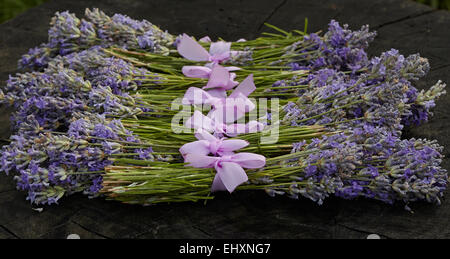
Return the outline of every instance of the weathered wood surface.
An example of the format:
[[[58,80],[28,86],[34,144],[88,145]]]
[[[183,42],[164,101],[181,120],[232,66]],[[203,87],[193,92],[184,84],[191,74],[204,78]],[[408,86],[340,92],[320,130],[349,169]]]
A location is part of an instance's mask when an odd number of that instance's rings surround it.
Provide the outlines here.
[[[130,206],[98,199],[90,200],[81,195],[64,198],[58,206],[45,207],[42,213],[32,210],[23,193],[16,191],[12,180],[2,174],[0,178],[0,238],[64,238],[73,232],[84,238],[364,238],[372,232],[386,238],[450,238],[450,192],[441,206],[418,203],[412,205],[414,214],[405,211],[401,205],[391,206],[379,202],[366,200],[348,201],[330,198],[321,207],[306,199],[297,201],[282,197],[270,198],[263,192],[245,192],[229,195],[221,194],[205,205],[201,203],[192,203],[161,205],[150,207]],[[206,0],[184,1],[126,1],[113,0],[101,1],[52,1],[32,9],[12,20],[0,25],[0,79],[3,83],[9,74],[15,73],[17,61],[28,49],[46,40],[49,21],[55,11],[69,10],[81,16],[86,7],[99,7],[109,14],[119,12],[138,19],[146,19],[168,30],[173,34],[185,32],[197,36],[209,35],[213,38],[220,36],[226,39],[253,38],[264,29],[262,23],[267,22],[285,29],[303,27],[304,18],[309,17],[309,31],[325,30],[330,19],[335,19],[355,29],[366,23],[379,32],[369,51],[373,56],[391,48],[397,48],[404,54],[420,53],[431,61],[432,71],[418,84],[419,89],[430,85],[440,79],[450,83],[450,12],[438,11],[408,0],[384,0],[296,1],[292,0],[216,1]],[[450,102],[450,95],[446,95],[438,103],[434,118],[427,124],[405,133],[409,137],[436,139],[446,147],[445,154],[449,155],[450,139],[450,117],[447,113]],[[0,138],[8,138],[8,112],[0,110]],[[443,166],[450,170],[450,160],[446,159]]]

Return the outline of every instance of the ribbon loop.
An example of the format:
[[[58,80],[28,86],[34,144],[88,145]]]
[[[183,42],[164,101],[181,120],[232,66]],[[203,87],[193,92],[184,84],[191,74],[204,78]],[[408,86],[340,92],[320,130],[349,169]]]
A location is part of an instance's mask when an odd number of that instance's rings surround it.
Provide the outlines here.
[[[204,115],[199,111],[195,111],[193,115],[186,121],[185,126],[189,128],[193,128],[197,130],[219,133],[220,134],[224,134],[231,137],[234,137],[240,134],[251,133],[262,131],[264,128],[264,124],[256,121],[251,121],[246,124],[230,124],[228,125],[216,119],[213,119],[209,117]]]
[[[228,60],[231,56],[231,43],[222,41],[211,43],[209,52],[204,49],[199,43],[192,38],[186,34],[183,34],[180,41],[177,45],[177,49],[179,54],[185,58],[190,60],[197,61],[207,61],[217,64],[224,61]],[[207,38],[203,37],[202,40],[204,42],[208,42],[209,37]]]
[[[183,34],[183,35],[180,41],[177,45],[177,50],[180,55],[189,60],[198,61],[209,61],[210,59],[210,54],[197,42],[186,34]]]
[[[217,173],[213,181],[211,190],[213,191],[228,190],[230,193],[234,191],[236,187],[247,181],[248,177],[243,168],[251,168],[255,169],[264,167],[266,162],[265,157],[261,155],[250,153],[241,153],[219,157],[213,157],[194,153],[190,153],[185,156],[185,162],[194,167],[203,168],[215,168]]]
[[[195,153],[201,155],[206,155],[210,154],[224,156],[233,154],[233,152],[249,145],[248,141],[238,139],[234,139],[218,138],[205,131],[196,133],[197,141],[191,142],[186,144],[182,146],[179,150],[183,157],[190,153]]]
[[[182,68],[182,72],[186,77],[197,78],[209,78],[211,73],[211,69],[207,67],[203,66],[183,66]]]

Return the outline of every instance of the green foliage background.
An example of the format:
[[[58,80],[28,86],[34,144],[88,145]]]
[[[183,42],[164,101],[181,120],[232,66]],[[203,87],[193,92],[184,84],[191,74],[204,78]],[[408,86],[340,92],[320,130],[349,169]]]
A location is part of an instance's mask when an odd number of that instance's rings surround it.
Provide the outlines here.
[[[30,8],[38,5],[43,3],[48,0],[0,0],[0,23],[2,23],[14,17],[24,11]]]
[[[443,9],[450,10],[450,0],[414,0],[417,2],[425,4],[437,9]]]
[[[0,0],[0,24],[14,17],[24,11],[30,8],[41,4],[48,0]],[[450,10],[450,0],[413,0],[415,1],[432,6],[433,8],[444,9]]]

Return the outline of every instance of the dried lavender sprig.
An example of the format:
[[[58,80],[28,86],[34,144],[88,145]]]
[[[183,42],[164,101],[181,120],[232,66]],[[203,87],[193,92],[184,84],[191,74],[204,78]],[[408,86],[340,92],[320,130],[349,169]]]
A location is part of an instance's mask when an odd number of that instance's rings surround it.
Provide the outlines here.
[[[404,59],[395,49],[384,53],[379,57],[371,59],[371,64],[367,68],[368,72],[357,75],[340,72],[330,69],[322,69],[298,82],[304,84],[306,80],[309,84],[309,89],[301,89],[299,93],[301,95],[296,103],[291,103],[284,107],[287,114],[286,119],[294,125],[337,123],[341,121],[370,121],[376,126],[385,126],[398,133],[405,125],[409,125],[419,110],[422,115],[413,123],[418,124],[427,119],[435,99],[445,93],[445,84],[439,82],[430,89],[424,98],[425,93],[417,100],[417,90],[411,85],[411,80],[416,80],[425,75],[429,67],[428,61],[417,55],[412,55]],[[350,127],[355,126],[351,123]]]
[[[12,125],[13,129],[19,129],[24,121],[28,121],[28,116],[33,115],[43,129],[60,130],[66,128],[70,122],[72,112],[84,112],[99,113],[121,117],[130,117],[143,112],[139,107],[131,105],[134,99],[130,97],[126,98],[120,98],[113,94],[109,87],[94,88],[85,99],[78,98],[45,96],[36,96],[26,99],[18,109],[12,113]]]
[[[379,200],[392,204],[396,201],[402,201],[406,203],[419,200],[439,204],[448,183],[447,171],[440,166],[443,156],[441,155],[442,149],[436,142],[418,139],[401,140],[383,129],[367,125],[343,133],[314,140],[310,143],[302,142],[296,144],[293,150],[292,158],[285,160],[283,165],[289,167],[300,166],[305,169],[294,177],[290,174],[292,185],[273,185],[271,193],[285,193],[296,199],[300,194],[321,204],[325,198],[332,194],[347,199],[362,197]],[[312,183],[307,187],[297,185],[296,181]]]
[[[50,204],[55,203],[64,195],[69,195],[76,192],[82,192],[92,197],[97,196],[99,191],[102,187],[102,174],[104,168],[113,163],[111,157],[131,157],[138,160],[155,161],[152,148],[143,144],[117,120],[106,121],[104,116],[75,113],[67,134],[56,134],[49,131],[43,131],[38,122],[30,115],[28,119],[16,134],[11,137],[11,144],[2,147],[1,162],[1,171],[8,173],[14,173],[18,189],[28,192],[27,200],[36,204]],[[92,172],[88,174],[74,174],[74,172]],[[130,148],[126,147],[123,141],[129,143]]]
[[[78,51],[90,48],[95,45],[101,45],[102,47],[117,46],[124,48],[141,49],[155,53],[168,54],[168,47],[172,46],[174,41],[174,37],[156,26],[145,20],[140,21],[134,20],[125,15],[117,14],[111,17],[95,8],[85,12],[86,20],[77,18],[74,14],[67,11],[63,12],[57,12],[51,21],[50,25],[48,42],[42,44],[38,47],[32,49],[22,57],[19,63],[19,68],[41,68],[46,66],[50,60],[58,55],[63,56]]]
[[[316,33],[307,34],[301,41],[296,42],[290,46],[286,47],[286,55],[299,54],[305,53],[299,56],[300,60],[292,62],[292,69],[311,69],[315,70],[327,67],[342,71],[357,71],[367,66],[369,61],[365,51],[370,43],[376,37],[376,32],[369,32],[369,25],[362,26],[360,30],[353,31],[349,29],[347,23],[342,26],[334,20],[331,20],[327,31],[322,38]],[[299,46],[309,45],[310,47],[306,49],[299,49]]]
[[[18,125],[30,115],[34,115],[43,127],[57,129],[61,126],[68,125],[67,117],[73,111],[87,111],[103,113],[115,116],[132,116],[142,113],[145,109],[140,109],[136,103],[137,97],[132,97],[126,93],[136,88],[139,83],[131,78],[132,74],[134,78],[140,70],[135,69],[132,65],[121,60],[104,56],[98,49],[94,48],[80,53],[72,54],[66,57],[53,60],[43,72],[34,72],[18,74],[10,77],[5,88],[5,94],[3,101],[14,106],[16,110],[13,116],[13,125]],[[85,62],[85,66],[80,68],[81,62]]]
[[[429,119],[433,114],[431,109],[435,107],[435,102],[441,95],[446,94],[446,89],[445,91],[446,84],[439,80],[436,84],[431,87],[427,91],[423,90],[418,93],[416,89],[412,88],[407,92],[408,99],[408,103],[411,108],[411,112],[409,115],[402,118],[402,124],[406,126],[417,126],[429,120]]]
[[[322,38],[317,35],[313,34],[306,36],[303,41],[311,41],[316,43],[311,49],[319,49],[322,51],[310,53],[313,55],[320,55],[312,57],[306,61],[302,61],[292,64],[293,69],[309,69],[316,70],[325,67],[338,71],[352,71],[351,77],[359,77],[358,70],[367,71],[371,74],[379,74],[373,79],[389,81],[395,79],[402,81],[405,85],[405,96],[406,100],[404,102],[407,107],[407,111],[402,111],[402,125],[418,125],[426,121],[432,114],[430,110],[433,106],[434,100],[446,91],[443,90],[444,85],[439,83],[433,88],[438,89],[439,94],[433,96],[433,101],[429,100],[428,105],[416,100],[418,91],[410,82],[417,80],[425,75],[429,70],[429,64],[426,59],[417,54],[405,57],[396,50],[393,49],[384,53],[379,57],[368,59],[365,50],[376,34],[368,31],[368,27],[364,26],[358,31],[349,31],[347,25],[341,26],[334,19],[330,23],[328,32]],[[296,43],[288,49],[288,53],[296,52]],[[312,72],[308,80],[302,80],[302,84],[308,82],[315,77]],[[335,92],[329,99],[338,95]],[[339,93],[345,93],[345,88]],[[322,72],[322,81],[325,80]],[[296,84],[291,82],[290,85]]]
[[[59,56],[50,61],[46,70],[58,70],[62,67],[68,68],[74,70],[83,75],[83,77],[91,82],[93,86],[102,85],[107,85],[113,90],[114,94],[120,94],[123,92],[136,91],[141,84],[141,80],[145,75],[155,75],[144,68],[138,68],[123,60],[114,57],[110,57],[104,52],[100,46],[95,46],[93,47],[79,52],[75,52],[65,56]],[[154,76],[153,79],[154,84],[158,84],[158,77]]]

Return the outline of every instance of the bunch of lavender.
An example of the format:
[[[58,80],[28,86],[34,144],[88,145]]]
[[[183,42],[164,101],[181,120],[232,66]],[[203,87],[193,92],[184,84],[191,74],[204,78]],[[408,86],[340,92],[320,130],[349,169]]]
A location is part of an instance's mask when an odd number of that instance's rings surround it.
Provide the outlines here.
[[[151,146],[142,143],[117,120],[107,121],[104,116],[96,115],[89,113],[75,113],[66,134],[42,130],[38,122],[31,115],[15,135],[11,136],[11,144],[3,146],[1,156],[1,170],[7,173],[13,173],[17,184],[17,188],[28,193],[27,201],[37,204],[49,204],[56,203],[61,197],[78,192],[82,192],[90,197],[96,197],[102,187],[102,173],[106,166],[113,164],[114,159],[120,158],[151,161],[155,160]]]
[[[63,67],[71,69],[83,75],[84,79],[89,80],[93,86],[109,86],[112,90],[114,94],[121,95],[124,93],[136,91],[141,86],[143,77],[144,79],[153,74],[152,86],[160,84],[158,75],[150,72],[144,68],[139,68],[134,66],[130,63],[122,59],[108,56],[98,45],[93,47],[79,52],[75,52],[65,56],[58,56],[51,60],[48,65],[48,69],[57,70]]]
[[[297,59],[290,64],[294,70],[300,69],[315,70],[327,67],[342,71],[357,71],[365,67],[369,64],[369,60],[365,51],[371,42],[376,37],[376,32],[369,32],[369,25],[362,26],[360,30],[353,31],[349,29],[347,24],[342,26],[334,20],[330,20],[328,31],[321,37],[315,33],[308,34],[301,40],[285,48],[285,56],[296,54],[300,54]],[[306,49],[302,46],[308,46]]]
[[[292,197],[296,198],[301,195],[320,203],[331,194],[347,199],[362,197],[379,200],[392,204],[396,201],[410,202],[420,200],[439,204],[448,183],[447,171],[440,166],[443,157],[441,153],[443,148],[434,141],[416,139],[402,140],[381,128],[368,125],[363,126],[338,134],[315,139],[309,144],[303,141],[295,144],[291,155],[285,156],[284,160],[274,159],[285,167],[302,168],[302,172],[294,176],[290,175],[292,183],[288,185],[273,184],[269,191],[273,194],[288,194]]]
[[[1,101],[11,105],[16,109],[12,120],[17,126],[29,116],[33,114],[43,127],[49,129],[59,129],[68,125],[67,115],[75,111],[89,111],[95,113],[102,113],[113,116],[125,117],[134,116],[147,109],[136,103],[138,97],[132,97],[127,93],[138,89],[140,84],[139,75],[148,74],[148,70],[137,68],[120,59],[106,56],[99,47],[93,47],[87,50],[73,53],[63,57],[60,56],[52,60],[42,72],[30,72],[18,74],[9,78]]]
[[[301,195],[320,204],[331,195],[347,199],[362,197],[378,200],[391,204],[397,201],[407,204],[419,200],[439,204],[448,183],[447,171],[440,166],[442,159],[442,147],[435,142],[419,139],[402,140],[382,128],[368,125],[338,133],[330,133],[321,137],[294,143],[292,153],[269,157],[265,168],[246,171],[250,181],[240,186],[235,190],[264,190],[270,195],[286,195],[297,200]],[[127,203],[149,205],[162,202],[194,201],[211,198],[209,190],[215,174],[209,168],[187,168],[182,164],[173,164],[166,168],[151,167],[109,166],[103,177],[107,183],[101,191],[107,199],[116,200]]]
[[[400,130],[404,126],[418,125],[427,121],[432,114],[431,110],[435,105],[435,100],[441,95],[445,93],[444,85],[440,80],[428,90],[419,92],[412,83],[427,74],[429,70],[429,61],[417,54],[405,57],[393,49],[369,60],[365,50],[376,34],[368,31],[368,26],[364,26],[358,31],[352,31],[348,29],[348,25],[340,26],[336,21],[331,20],[328,31],[322,38],[315,34],[306,35],[304,40],[314,42],[313,46],[309,50],[322,50],[308,55],[306,59],[291,63],[293,69],[306,69],[317,72],[312,73],[306,78],[277,82],[273,85],[278,87],[309,84],[309,90],[300,89],[299,93],[301,97],[297,106],[292,103],[285,107],[290,116],[306,110],[313,110],[312,114],[303,116],[301,124],[305,123],[328,123],[342,120],[356,120],[363,117],[377,120],[374,125],[394,123],[398,125],[396,129]],[[350,98],[349,95],[360,95],[364,100],[373,99],[365,105],[361,103],[354,103],[350,110],[347,106],[345,111],[339,108],[341,104],[329,102],[333,98],[339,98],[337,102],[352,103],[356,98]],[[340,114],[324,116],[318,116],[330,109]],[[288,50],[287,54],[297,51],[294,43]],[[376,88],[370,89],[368,94],[360,90],[365,87]],[[388,114],[388,120],[384,121],[384,113]],[[312,120],[306,120],[311,116],[316,117]],[[392,96],[385,96],[392,90]],[[384,96],[384,101],[376,95]],[[370,108],[370,114],[364,112]],[[398,115],[402,116],[399,123]],[[379,110],[376,114],[372,111]]]
[[[22,123],[27,121],[28,115],[33,115],[42,127],[46,129],[56,129],[60,130],[66,128],[70,122],[71,113],[86,111],[114,116],[132,116],[143,112],[135,103],[135,99],[126,94],[119,95],[115,95],[109,86],[98,85],[94,87],[78,73],[70,69],[62,68],[58,70],[47,69],[45,72],[32,72],[21,74],[9,78],[3,97],[3,101],[14,106],[14,111],[12,117],[13,129],[19,128]]]
[[[61,13],[57,12],[51,21],[50,25],[48,42],[29,50],[27,54],[23,55],[19,62],[19,67],[24,68],[40,68],[44,67],[55,57],[59,55],[63,56],[75,52],[87,49],[97,45],[104,47],[116,46],[129,49],[140,49],[151,52],[163,54],[168,54],[169,50],[168,48],[173,45],[174,37],[156,26],[145,20],[139,21],[132,19],[126,15],[116,14],[112,18],[95,8],[91,10],[86,9],[85,14],[85,19],[79,19],[75,15],[67,11]]]
[[[374,126],[384,127],[399,135],[404,125],[416,124],[417,125],[426,121],[431,113],[430,109],[434,106],[434,101],[441,95],[445,93],[444,85],[440,80],[428,90],[418,93],[412,82],[424,76],[429,70],[428,61],[416,54],[405,58],[395,50],[382,53],[380,57],[374,57],[366,68],[367,72],[356,75],[332,69],[321,69],[302,81],[294,82],[288,84],[305,84],[306,80],[310,87],[299,91],[300,96],[297,101],[288,104],[283,108],[286,114],[284,121],[292,125],[308,125],[315,124],[345,127],[354,127],[364,121]],[[278,89],[286,86],[286,82],[277,82]]]

